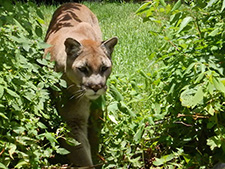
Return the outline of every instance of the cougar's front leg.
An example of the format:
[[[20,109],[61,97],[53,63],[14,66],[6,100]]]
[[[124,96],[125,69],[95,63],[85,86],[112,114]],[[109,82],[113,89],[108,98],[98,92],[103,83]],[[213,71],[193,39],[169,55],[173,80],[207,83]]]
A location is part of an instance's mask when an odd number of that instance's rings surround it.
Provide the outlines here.
[[[87,126],[80,126],[74,123],[72,127],[70,123],[69,127],[70,126],[72,130],[71,133],[71,137],[72,137],[77,140],[80,144],[77,146],[72,146],[68,145],[65,141],[63,144],[64,147],[70,151],[70,154],[68,154],[68,157],[71,163],[76,166],[86,167],[91,166],[93,165],[91,156],[91,152],[89,142],[87,136]]]

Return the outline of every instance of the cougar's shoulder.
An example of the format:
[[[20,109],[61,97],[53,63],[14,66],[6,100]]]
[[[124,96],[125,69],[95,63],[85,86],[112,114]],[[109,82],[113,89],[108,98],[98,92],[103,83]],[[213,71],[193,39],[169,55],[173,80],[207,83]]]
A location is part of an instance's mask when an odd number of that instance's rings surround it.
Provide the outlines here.
[[[45,41],[49,41],[47,40],[61,29],[68,30],[70,30],[72,26],[73,27],[77,26],[80,23],[84,22],[89,24],[96,33],[100,41],[102,36],[101,31],[99,26],[97,17],[96,17],[92,11],[84,5],[76,3],[65,3],[56,10],[53,15],[49,26],[47,32],[45,39]]]

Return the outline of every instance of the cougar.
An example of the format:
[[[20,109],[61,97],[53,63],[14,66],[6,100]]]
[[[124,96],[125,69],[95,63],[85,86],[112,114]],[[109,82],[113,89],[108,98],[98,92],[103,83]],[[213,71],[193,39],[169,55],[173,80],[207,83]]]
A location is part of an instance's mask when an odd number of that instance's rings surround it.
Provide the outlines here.
[[[60,102],[57,108],[60,114],[71,129],[71,135],[81,144],[77,146],[71,146],[64,142],[63,146],[70,151],[68,157],[71,163],[75,166],[93,166],[90,144],[88,138],[88,121],[90,114],[90,108],[91,100],[94,100],[105,93],[107,88],[106,83],[112,69],[112,62],[111,58],[114,47],[117,44],[118,38],[114,37],[105,41],[102,40],[102,34],[99,26],[97,17],[84,5],[76,3],[66,3],[59,7],[54,13],[46,35],[45,42],[51,45],[51,47],[45,49],[45,54],[50,53],[52,61],[55,61],[55,70],[59,72],[63,72],[63,78],[67,83],[67,89],[63,93],[67,99],[65,103]]]

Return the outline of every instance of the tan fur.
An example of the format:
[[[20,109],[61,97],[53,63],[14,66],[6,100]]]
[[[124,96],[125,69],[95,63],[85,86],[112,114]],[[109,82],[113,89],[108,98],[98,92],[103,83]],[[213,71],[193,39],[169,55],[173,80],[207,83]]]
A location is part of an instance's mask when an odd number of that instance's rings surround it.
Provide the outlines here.
[[[46,36],[45,41],[52,46],[45,50],[45,54],[49,53],[51,54],[51,58],[56,64],[55,69],[64,73],[63,78],[66,80],[68,88],[63,93],[66,99],[59,102],[58,111],[66,121],[72,130],[71,133],[74,138],[82,144],[75,147],[67,145],[64,141],[63,146],[71,152],[68,157],[75,166],[92,166],[91,152],[87,134],[88,120],[89,116],[90,100],[94,100],[106,92],[106,82],[111,72],[111,56],[114,47],[117,43],[117,38],[115,37],[103,42],[102,41],[102,36],[96,16],[85,6],[77,3],[67,3],[58,8],[53,15]]]

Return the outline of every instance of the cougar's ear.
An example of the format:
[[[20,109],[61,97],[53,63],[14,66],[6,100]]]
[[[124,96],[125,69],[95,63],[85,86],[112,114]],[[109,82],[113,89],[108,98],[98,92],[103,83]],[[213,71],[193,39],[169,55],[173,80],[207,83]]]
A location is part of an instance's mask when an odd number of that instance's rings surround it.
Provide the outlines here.
[[[66,50],[67,56],[69,56],[75,58],[81,53],[81,49],[82,45],[76,40],[72,38],[67,38],[64,43],[65,47],[65,52]]]
[[[114,49],[114,47],[117,43],[118,42],[118,38],[116,37],[114,37],[112,38],[102,42],[102,46],[106,51],[107,54],[110,59],[111,59],[111,56]]]

